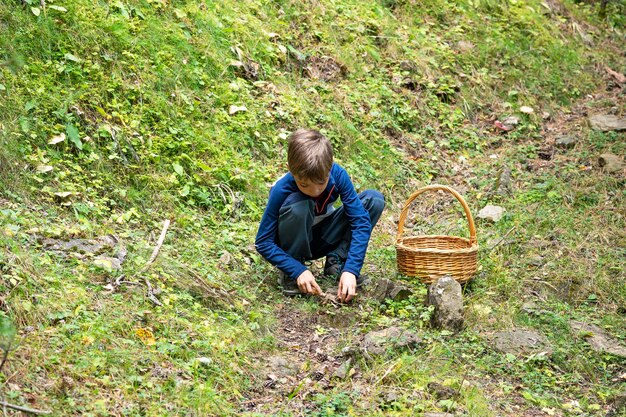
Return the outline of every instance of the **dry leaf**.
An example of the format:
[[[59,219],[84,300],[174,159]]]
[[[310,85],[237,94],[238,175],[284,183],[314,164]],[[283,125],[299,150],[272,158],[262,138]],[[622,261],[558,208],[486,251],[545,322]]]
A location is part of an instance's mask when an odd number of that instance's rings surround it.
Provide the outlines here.
[[[65,137],[66,139],[65,133],[61,133],[61,134],[52,137],[48,142],[48,144],[56,144],[65,141]]]
[[[526,114],[530,114],[534,113],[534,109],[530,107],[527,106],[524,106],[520,107],[520,109],[521,112]]]
[[[626,82],[626,76],[613,70],[608,67],[605,67],[606,70],[608,74],[615,78],[616,81],[620,84],[625,84]]]
[[[235,114],[239,112],[246,112],[247,110],[246,106],[244,105],[241,106],[231,105],[229,109],[229,115],[231,115]]]
[[[38,165],[36,169],[37,173],[46,173],[52,171],[54,168],[52,166],[48,165]]]
[[[155,338],[151,330],[144,328],[140,328],[136,330],[136,334],[142,342],[143,344],[147,346],[151,346],[155,344],[156,342]]]

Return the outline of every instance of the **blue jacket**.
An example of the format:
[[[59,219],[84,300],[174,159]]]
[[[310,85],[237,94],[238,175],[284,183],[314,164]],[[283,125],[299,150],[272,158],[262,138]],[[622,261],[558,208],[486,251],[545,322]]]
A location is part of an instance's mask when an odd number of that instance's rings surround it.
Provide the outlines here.
[[[352,236],[348,256],[343,270],[359,276],[363,264],[372,229],[369,215],[363,206],[345,169],[333,162],[326,190],[316,198],[311,198],[315,203],[315,216],[326,214],[328,209],[340,197],[351,226]],[[295,279],[308,268],[292,257],[277,245],[278,237],[278,225],[279,211],[285,200],[290,194],[299,191],[292,173],[286,173],[270,190],[269,199],[258,230],[255,243],[256,249],[265,259],[288,275],[291,279]]]

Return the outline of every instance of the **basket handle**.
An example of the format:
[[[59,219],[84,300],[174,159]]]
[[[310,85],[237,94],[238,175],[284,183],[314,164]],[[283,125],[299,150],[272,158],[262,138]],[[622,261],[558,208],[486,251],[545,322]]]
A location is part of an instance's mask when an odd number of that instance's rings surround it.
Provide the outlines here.
[[[418,196],[427,191],[436,191],[441,190],[453,195],[461,204],[465,212],[466,217],[468,221],[470,236],[470,244],[473,245],[477,242],[475,224],[468,205],[460,194],[456,191],[448,186],[437,184],[433,184],[419,189],[410,196],[402,209],[398,224],[397,242],[401,238],[404,228],[404,226],[410,205]]]

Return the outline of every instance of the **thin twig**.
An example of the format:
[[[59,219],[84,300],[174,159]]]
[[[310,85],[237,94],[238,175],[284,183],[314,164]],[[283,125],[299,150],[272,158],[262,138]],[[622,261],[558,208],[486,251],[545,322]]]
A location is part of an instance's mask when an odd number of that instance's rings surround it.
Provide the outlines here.
[[[499,241],[490,248],[488,249],[488,253],[490,253],[492,251],[504,241],[509,234],[515,230],[517,226],[515,226],[509,230]]]
[[[7,407],[16,410],[23,412],[32,414],[41,415],[49,414],[52,412],[50,411],[33,409],[8,403],[5,401],[0,401],[0,403],[3,407]]]
[[[170,220],[166,219],[164,223],[162,231],[155,248],[148,262],[142,268],[137,274],[141,274],[147,271],[150,266],[156,259],[159,253],[161,247],[164,241],[168,228],[170,224]],[[147,287],[147,297],[156,305],[161,306],[163,305],[154,294],[153,288],[148,278],[145,276],[144,280]]]
[[[394,367],[396,367],[398,363],[396,362],[394,363],[392,363],[392,364],[386,371],[381,378],[379,378],[377,382],[373,385],[377,385],[379,384],[390,374]]]

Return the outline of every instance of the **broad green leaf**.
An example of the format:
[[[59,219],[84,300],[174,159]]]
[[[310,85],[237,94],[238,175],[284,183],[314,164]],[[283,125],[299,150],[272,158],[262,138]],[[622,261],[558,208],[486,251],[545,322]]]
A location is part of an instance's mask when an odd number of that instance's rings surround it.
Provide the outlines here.
[[[179,192],[180,195],[184,197],[189,195],[190,191],[190,189],[189,185],[185,185]]]
[[[83,144],[80,138],[78,129],[73,125],[69,123],[66,127],[66,131],[68,139],[80,150],[84,149],[83,148]]]
[[[9,350],[12,344],[14,338],[17,332],[14,324],[11,319],[3,315],[0,315],[0,348],[4,351]]]
[[[172,165],[175,172],[179,175],[184,175],[184,170],[182,166],[176,163],[173,163]]]
[[[6,87],[2,84],[0,84],[0,91],[5,91],[6,89]]]
[[[35,16],[39,16],[41,12],[40,8],[36,7],[31,7],[31,11]]]
[[[51,9],[56,10],[62,12],[67,12],[67,9],[61,6],[55,5],[48,5],[48,8]]]

